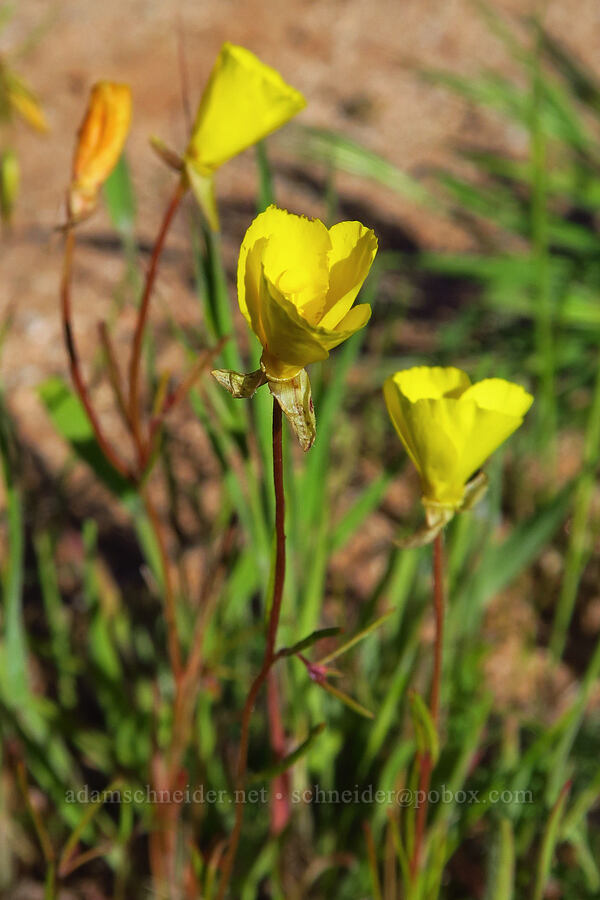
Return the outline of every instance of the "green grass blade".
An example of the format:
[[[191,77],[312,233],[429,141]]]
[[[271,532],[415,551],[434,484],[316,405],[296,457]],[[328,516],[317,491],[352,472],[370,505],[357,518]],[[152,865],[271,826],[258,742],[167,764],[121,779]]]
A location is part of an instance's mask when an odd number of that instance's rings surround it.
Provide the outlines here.
[[[372,180],[416,202],[426,205],[434,205],[434,200],[422,185],[379,155],[348,138],[327,129],[295,124],[286,130],[286,143],[299,157],[310,162],[325,164],[329,170],[339,170],[363,178]]]
[[[513,900],[514,894],[515,862],[515,842],[512,821],[503,816],[500,820],[490,865],[486,895],[486,900]]]
[[[2,470],[7,509],[7,536],[8,546],[6,567],[2,574],[3,628],[0,662],[1,686],[5,701],[11,704],[22,704],[28,695],[27,644],[23,613],[22,598],[24,570],[24,525],[21,493],[16,482],[16,460],[13,443],[12,426],[4,402],[4,397],[0,393],[0,450]]]
[[[560,827],[571,783],[567,783],[563,787],[551,813],[543,838],[537,869],[533,900],[543,900],[545,890],[550,874],[556,845],[560,836]]]

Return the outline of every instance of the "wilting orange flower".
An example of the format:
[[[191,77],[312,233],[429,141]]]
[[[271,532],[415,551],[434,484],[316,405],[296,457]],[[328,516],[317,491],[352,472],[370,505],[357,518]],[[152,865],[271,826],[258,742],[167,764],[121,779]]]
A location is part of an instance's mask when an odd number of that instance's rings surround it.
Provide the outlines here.
[[[76,221],[89,215],[95,208],[99,190],[114,168],[121,154],[127,135],[131,119],[131,92],[127,85],[103,81],[96,84],[92,89],[87,111],[79,131],[73,166],[72,180],[69,192],[68,209],[70,221]]]

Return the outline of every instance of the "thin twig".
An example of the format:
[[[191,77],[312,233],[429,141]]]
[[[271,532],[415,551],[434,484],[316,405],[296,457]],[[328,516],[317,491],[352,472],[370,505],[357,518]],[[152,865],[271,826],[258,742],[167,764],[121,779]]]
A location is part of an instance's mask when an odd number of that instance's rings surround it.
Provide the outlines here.
[[[127,428],[131,428],[121,373],[118,364],[113,344],[105,321],[98,322],[98,330],[101,343],[104,351],[109,377],[117,405],[123,421]]]
[[[169,780],[172,782],[178,770],[190,725],[197,693],[197,684],[202,670],[204,638],[207,626],[219,595],[218,588],[226,573],[226,561],[229,553],[234,531],[233,527],[228,527],[223,536],[220,551],[209,568],[202,587],[198,615],[191,643],[191,649],[187,658],[178,687],[174,708],[172,737],[169,752]]]
[[[185,193],[186,189],[185,183],[180,178],[164,216],[152,252],[145,282],[144,289],[140,303],[129,370],[129,415],[135,440],[137,445],[141,464],[143,464],[145,452],[140,419],[139,404],[139,388],[140,366],[144,332],[149,310],[149,304],[157,273],[158,264],[168,231],[174,216]]]
[[[82,374],[73,334],[71,308],[71,284],[72,268],[75,240],[73,228],[67,226],[63,267],[61,283],[61,303],[64,338],[69,360],[71,378],[79,398],[84,408],[98,444],[104,455],[113,467],[125,478],[134,481],[134,477],[127,463],[123,461],[113,448],[105,436],[102,427],[93,407]]]
[[[155,535],[159,551],[163,573],[163,583],[165,603],[165,618],[167,629],[167,637],[169,656],[175,681],[179,682],[182,671],[181,653],[177,629],[175,601],[175,591],[171,566],[165,538],[159,515],[147,489],[143,497],[147,514]]]
[[[174,409],[185,399],[199,377],[206,369],[220,352],[228,338],[226,337],[220,340],[215,347],[206,350],[200,354],[188,373],[172,392],[167,394],[160,406],[158,412],[152,417],[149,428],[148,448],[148,459],[152,454],[153,444],[156,436],[168,414]]]
[[[39,813],[31,799],[25,766],[22,760],[17,761],[17,780],[28,811],[33,823],[42,851],[45,862],[48,866],[55,864],[55,853],[47,830]]]

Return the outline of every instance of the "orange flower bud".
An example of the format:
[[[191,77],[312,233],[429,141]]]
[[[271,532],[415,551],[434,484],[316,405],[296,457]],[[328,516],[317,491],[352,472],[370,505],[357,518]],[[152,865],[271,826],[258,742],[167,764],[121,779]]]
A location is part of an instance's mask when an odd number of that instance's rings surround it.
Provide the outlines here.
[[[104,81],[98,83],[92,88],[88,109],[78,133],[78,140],[74,157],[72,179],[68,200],[69,219],[73,222],[90,215],[95,208],[99,190],[112,171],[119,159],[128,133],[131,117],[131,89],[126,85]]]

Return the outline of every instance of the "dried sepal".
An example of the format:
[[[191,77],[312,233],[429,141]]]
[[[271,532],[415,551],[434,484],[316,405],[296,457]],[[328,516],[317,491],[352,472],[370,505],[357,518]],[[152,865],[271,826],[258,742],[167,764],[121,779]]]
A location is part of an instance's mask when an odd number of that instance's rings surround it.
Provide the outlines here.
[[[184,167],[184,162],[180,155],[166,144],[163,140],[156,136],[151,136],[149,140],[150,146],[160,159],[170,168],[181,173]]]
[[[426,523],[413,534],[406,537],[398,538],[395,541],[396,545],[403,549],[413,549],[425,546],[432,543],[445,526],[454,517],[454,511],[449,509],[439,510],[439,516],[435,518],[428,515]]]
[[[266,376],[260,369],[250,374],[242,374],[231,370],[217,369],[211,373],[217,382],[229,392],[235,399],[246,399],[251,398],[259,387],[267,382]]]
[[[279,381],[269,379],[269,389],[278,402],[282,410],[288,419],[293,430],[302,448],[306,453],[312,446],[316,436],[316,424],[309,377],[304,368],[295,378]]]
[[[464,496],[460,511],[464,511],[471,510],[483,497],[486,493],[489,485],[489,480],[485,472],[481,471],[466,484]]]
[[[446,506],[429,502],[424,503],[426,518],[426,524],[412,535],[394,541],[398,546],[404,549],[418,548],[432,543],[437,536],[452,519],[457,512],[470,511],[486,493],[488,486],[488,476],[481,470],[475,477],[465,485],[463,501],[456,510]]]

